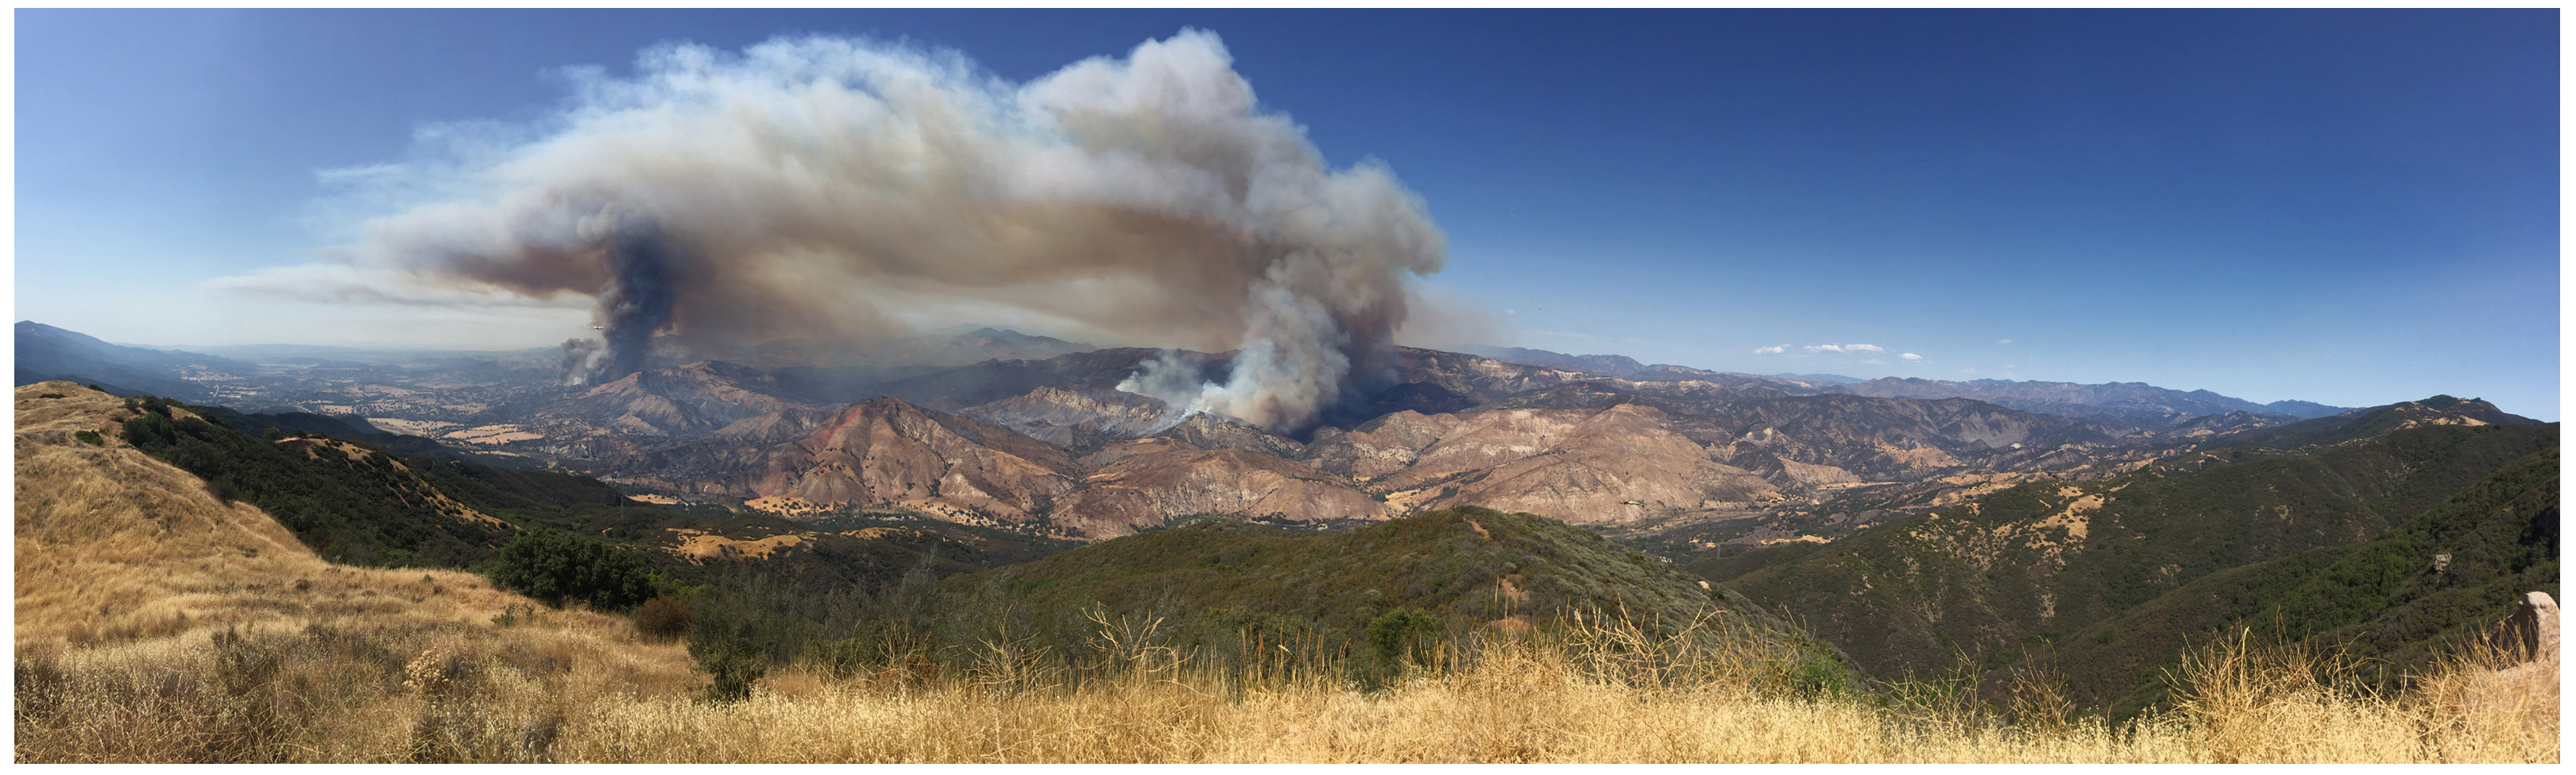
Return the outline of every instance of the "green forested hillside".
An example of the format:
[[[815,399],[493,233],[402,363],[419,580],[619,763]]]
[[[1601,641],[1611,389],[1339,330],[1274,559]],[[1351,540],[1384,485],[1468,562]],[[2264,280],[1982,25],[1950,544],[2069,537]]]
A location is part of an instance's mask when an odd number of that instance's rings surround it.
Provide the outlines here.
[[[1297,531],[1212,519],[1106,541],[1028,562],[948,579],[910,608],[907,623],[921,643],[945,644],[951,656],[1000,643],[1017,643],[1067,659],[1099,650],[1105,626],[1152,629],[1156,644],[1231,661],[1277,651],[1362,671],[1385,669],[1384,640],[1400,632],[1415,642],[1454,641],[1478,633],[1547,630],[1578,616],[1590,621],[1615,620],[1647,637],[1752,638],[1774,645],[1794,663],[1782,669],[1813,686],[1852,685],[1853,671],[1826,645],[1811,643],[1743,598],[1713,587],[1662,560],[1552,519],[1469,507],[1413,515],[1333,533]]]
[[[2277,560],[2214,573],[2073,636],[2036,656],[2055,665],[2077,700],[2124,716],[2163,699],[2165,686],[2155,675],[2188,646],[2242,628],[2292,639],[2311,639],[2362,659],[2365,680],[2384,686],[2401,686],[2409,676],[2429,673],[2442,655],[2456,651],[2513,610],[2525,592],[2536,590],[2559,596],[2559,451],[2555,446],[2523,457],[2392,530],[2360,545],[2313,550]]]
[[[1828,646],[1810,641],[1741,597],[1706,585],[1667,562],[1549,518],[1464,507],[1403,517],[1339,532],[1319,534],[1210,518],[1079,547],[1035,560],[940,580],[912,575],[876,594],[801,595],[756,578],[718,586],[701,595],[700,620],[690,633],[692,649],[718,673],[757,677],[764,668],[802,660],[844,669],[1080,670],[1140,644],[1194,654],[1237,670],[1267,658],[1339,672],[1366,684],[1402,672],[1392,644],[1464,643],[1477,633],[1548,631],[1578,615],[1595,623],[1613,619],[1644,638],[1733,639],[1779,653],[1780,678],[1814,690],[1856,685],[1856,673]]]
[[[272,440],[257,438],[209,420],[185,406],[157,399],[127,400],[136,414],[122,423],[125,442],[202,478],[218,498],[246,500],[266,511],[325,559],[361,565],[464,567],[487,557],[516,531],[515,527],[466,518],[452,503],[439,499],[411,467],[369,447],[352,447],[354,454],[315,440]]]
[[[1693,567],[1808,627],[1837,644],[1874,675],[1892,676],[2002,667],[2128,614],[2205,577],[2369,541],[2410,520],[2520,459],[2556,445],[2557,425],[2415,425],[2377,436],[2291,451],[2250,446],[2181,454],[2127,475],[2099,481],[2027,484],[1993,494],[1975,503],[1868,528],[1821,547],[1767,549]]]
[[[1218,520],[1204,520],[1070,550],[1028,563],[950,579],[940,592],[957,606],[994,608],[1026,630],[1083,629],[1078,610],[1095,605],[1130,616],[1163,618],[1179,629],[1209,629],[1203,636],[1213,638],[1255,619],[1299,622],[1327,632],[1354,634],[1373,618],[1396,608],[1421,609],[1463,626],[1516,618],[1543,620],[1582,611],[1679,626],[1719,604],[1719,596],[1666,561],[1609,542],[1598,535],[1545,518],[1471,508],[1424,513],[1335,533],[1296,531]]]

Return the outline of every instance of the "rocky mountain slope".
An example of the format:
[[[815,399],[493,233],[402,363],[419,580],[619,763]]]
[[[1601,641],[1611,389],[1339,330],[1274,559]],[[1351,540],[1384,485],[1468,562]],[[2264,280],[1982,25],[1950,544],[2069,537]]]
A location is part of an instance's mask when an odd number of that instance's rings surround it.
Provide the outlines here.
[[[1024,393],[961,409],[958,414],[995,423],[1078,454],[1088,454],[1110,443],[1146,436],[1165,426],[1169,407],[1157,399],[1111,389],[1081,389],[1041,386]]]
[[[721,361],[701,361],[680,366],[640,371],[614,381],[590,387],[566,399],[543,406],[529,416],[528,423],[559,431],[557,436],[576,436],[583,431],[652,436],[696,436],[716,431],[738,421],[765,414],[800,411],[818,411],[825,408],[789,398],[771,375],[751,368]]]
[[[1481,505],[1553,515],[1575,523],[1637,530],[1730,521],[1726,541],[1767,529],[1792,535],[1849,527],[1849,509],[1819,517],[1816,508],[1866,492],[1877,515],[1938,505],[1938,498],[2021,474],[2100,475],[2147,458],[2133,430],[1955,399],[1928,401],[1837,395],[1798,396],[1758,385],[1685,380],[1635,382],[1432,351],[1402,351],[1403,382],[1363,400],[1387,412],[1347,427],[1325,425],[1301,441],[1208,413],[1179,417],[1153,399],[1113,390],[1143,351],[1085,353],[1035,362],[997,361],[905,380],[898,386],[947,405],[984,398],[953,415],[897,397],[871,399],[831,417],[768,413],[695,438],[616,437],[620,446],[597,449],[595,472],[629,485],[807,513],[856,506],[908,508],[984,524],[1018,525],[1052,534],[1106,537],[1201,513],[1309,523],[1370,519],[1462,505]],[[906,418],[857,436],[845,427],[863,415]],[[992,395],[1033,382],[1017,395]]]
[[[1039,534],[1104,537],[1162,525],[1171,518],[1213,512],[1308,523],[1383,517],[1384,506],[1332,476],[1270,452],[1202,447],[1164,436],[1115,443],[1078,461],[1063,449],[1000,426],[924,408],[890,397],[860,402],[791,433],[740,434],[729,431],[643,449],[617,457],[603,471],[617,481],[666,491],[747,501],[751,507],[790,514],[813,514],[858,507],[907,509],[974,524],[1012,526]]]

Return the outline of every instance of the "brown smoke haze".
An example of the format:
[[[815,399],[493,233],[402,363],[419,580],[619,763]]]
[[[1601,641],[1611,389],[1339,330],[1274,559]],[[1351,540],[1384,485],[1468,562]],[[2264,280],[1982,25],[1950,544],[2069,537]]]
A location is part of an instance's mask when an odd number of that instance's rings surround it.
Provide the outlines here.
[[[1131,341],[1240,352],[1227,382],[1204,384],[1174,361],[1157,361],[1127,386],[1187,410],[1214,411],[1280,430],[1304,427],[1346,392],[1386,378],[1394,331],[1407,320],[1408,278],[1440,270],[1445,241],[1418,198],[1375,162],[1334,170],[1287,116],[1263,111],[1215,34],[1190,29],[1117,58],[1091,58],[1026,84],[1001,82],[958,55],[826,36],[773,40],[736,54],[685,44],[647,51],[633,80],[579,75],[576,100],[546,135],[445,171],[437,190],[461,192],[372,221],[341,261],[427,288],[546,299],[569,295],[596,298],[601,341],[568,343],[576,380],[607,380],[635,370],[654,334],[715,351],[782,338],[882,339],[903,332],[901,311],[945,304],[1015,309]]]

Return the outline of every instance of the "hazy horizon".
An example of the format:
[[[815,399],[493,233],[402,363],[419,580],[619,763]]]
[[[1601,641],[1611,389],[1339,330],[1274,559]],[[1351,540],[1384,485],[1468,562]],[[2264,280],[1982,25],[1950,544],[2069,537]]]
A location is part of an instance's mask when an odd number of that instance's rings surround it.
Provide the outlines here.
[[[319,350],[345,350],[361,353],[392,353],[396,352],[482,354],[554,354],[560,352],[560,345],[543,344],[519,348],[462,348],[320,345],[278,342],[234,344],[161,344],[109,341],[109,344],[166,351],[191,351],[220,356],[226,350],[256,350],[262,348],[311,348]],[[1776,371],[1772,372],[1731,372],[1758,376],[1827,377],[1866,381],[1884,378],[1906,379],[1902,375],[1879,374],[1865,370],[1854,370],[1862,373]],[[942,332],[923,332],[927,334],[961,334],[984,328],[1028,334],[1010,326],[974,324],[955,325]],[[1956,382],[2030,382],[2065,383],[2069,381],[2034,378],[2017,379],[1982,377],[1950,380]],[[2259,398],[2219,393],[2225,397],[2261,403],[2310,400],[2294,396]],[[2110,382],[2128,382],[2189,393],[2207,389],[2190,386],[2149,383],[2133,380]],[[1486,348],[1513,347],[1508,345],[1468,342],[1448,346],[1462,352]],[[1687,364],[1666,364],[1638,359],[1642,365],[1670,365],[1714,371],[1728,371]],[[1622,355],[1617,353],[1557,353],[1578,357]],[[2511,405],[2497,404],[2499,408],[2509,413],[2524,414]],[[2483,396],[2455,396],[2460,398],[2483,399]],[[2428,398],[2435,394],[2428,394],[2404,401]],[[1440,347],[1426,347],[1426,349],[1449,349]],[[719,356],[709,360],[726,360]],[[2076,384],[2109,384],[2105,383],[2071,383]],[[1920,377],[1926,379],[1941,379],[1937,377]],[[2310,402],[2332,405],[2328,402]],[[1521,348],[1536,350],[1543,348]]]

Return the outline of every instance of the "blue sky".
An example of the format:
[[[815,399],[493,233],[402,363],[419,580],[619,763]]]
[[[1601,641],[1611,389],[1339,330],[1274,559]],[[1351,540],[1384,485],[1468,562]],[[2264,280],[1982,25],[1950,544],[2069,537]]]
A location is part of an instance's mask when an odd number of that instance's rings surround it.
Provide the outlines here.
[[[117,341],[168,345],[293,342],[501,348],[544,345],[564,335],[487,311],[293,303],[210,288],[214,279],[311,262],[317,248],[345,241],[368,206],[321,173],[407,160],[424,127],[539,125],[566,101],[570,65],[631,73],[638,50],[675,39],[735,50],[784,33],[855,35],[954,49],[1014,83],[1195,27],[1218,33],[1267,109],[1293,116],[1334,168],[1376,158],[1422,198],[1449,241],[1447,268],[1425,283],[1446,308],[1483,310],[1494,330],[1440,336],[1744,372],[2145,382],[2243,397],[2363,406],[2450,392],[2550,420],[2559,416],[2557,11],[2013,11],[1321,12],[1317,11],[261,12],[18,10],[16,315]]]

